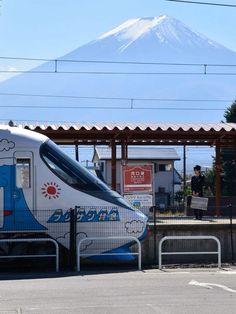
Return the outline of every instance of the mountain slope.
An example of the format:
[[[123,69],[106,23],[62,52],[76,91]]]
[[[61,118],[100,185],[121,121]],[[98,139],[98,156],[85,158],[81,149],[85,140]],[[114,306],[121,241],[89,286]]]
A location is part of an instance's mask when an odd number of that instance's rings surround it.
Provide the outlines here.
[[[167,16],[160,16],[160,17],[132,19],[127,21],[110,31],[104,34],[94,41],[63,57],[72,59],[79,56],[86,58],[87,53],[95,58],[109,57],[129,60],[129,56],[133,59],[138,57],[140,61],[175,61],[176,58],[184,60],[188,55],[188,60],[198,60],[202,59],[202,62],[209,62],[213,60],[218,60],[222,59],[222,53],[231,58],[235,58],[235,53],[212,40],[200,34],[195,32],[178,20]],[[166,59],[171,57],[171,60]]]
[[[57,69],[58,73],[27,73],[19,75],[0,84],[0,92],[8,93],[87,96],[92,97],[154,98],[221,99],[234,99],[236,92],[236,76],[194,75],[159,75],[97,74],[59,73],[62,72],[142,72],[175,73],[184,72],[203,73],[204,66],[178,66],[111,63],[61,62],[59,60],[79,60],[128,61],[182,63],[208,63],[215,64],[219,63],[236,64],[236,53],[198,33],[194,32],[180,21],[166,16],[135,19],[129,20],[112,30],[102,35],[98,39],[87,44],[58,59]],[[206,112],[196,111],[150,110],[151,107],[171,108],[176,107],[210,107],[215,108],[224,107],[230,103],[222,103],[170,102],[144,101],[138,100],[133,102],[133,107],[145,109],[130,110],[130,100],[107,100],[11,96],[0,96],[1,103],[10,107],[2,110],[2,118],[37,120],[90,121],[124,121],[124,116],[126,121],[218,121],[222,119],[223,111]],[[54,62],[49,62],[37,67],[34,71],[54,71]],[[229,71],[229,68],[210,67],[208,71]],[[26,108],[23,108],[27,106],[44,106],[48,108]],[[68,109],[77,106],[83,107],[83,109]],[[86,107],[100,107],[100,109],[86,109]],[[9,108],[13,106],[21,106],[21,108]],[[101,109],[101,107],[107,107],[115,109]],[[62,105],[65,109],[56,109]],[[127,109],[116,109],[123,107]]]

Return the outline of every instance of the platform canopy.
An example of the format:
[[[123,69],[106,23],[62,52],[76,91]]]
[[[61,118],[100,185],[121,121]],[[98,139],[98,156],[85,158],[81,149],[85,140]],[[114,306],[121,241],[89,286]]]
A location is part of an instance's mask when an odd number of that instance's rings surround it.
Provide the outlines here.
[[[116,173],[117,145],[121,145],[121,158],[124,163],[128,158],[128,151],[127,147],[130,145],[182,145],[184,148],[191,145],[198,146],[210,146],[215,147],[216,155],[215,161],[216,173],[215,185],[216,215],[220,216],[221,196],[221,148],[225,146],[233,147],[236,153],[236,123],[170,123],[95,123],[91,124],[71,123],[54,124],[50,123],[21,123],[16,125],[20,127],[42,133],[50,138],[58,144],[71,145],[75,145],[76,151],[76,159],[78,160],[79,153],[78,148],[79,145],[109,145],[111,148],[112,161],[111,165],[112,179],[112,188],[116,190]],[[236,162],[235,164],[235,174],[236,172]]]
[[[155,123],[103,123],[88,124],[72,123],[55,124],[49,123],[21,123],[16,126],[18,126],[44,134],[59,144],[73,144],[78,143],[79,145],[86,144],[94,144],[99,145],[110,144],[112,140],[118,145],[125,141],[127,145],[199,145],[214,146],[217,140],[222,145],[234,145],[236,140],[236,123],[204,123],[194,124]]]

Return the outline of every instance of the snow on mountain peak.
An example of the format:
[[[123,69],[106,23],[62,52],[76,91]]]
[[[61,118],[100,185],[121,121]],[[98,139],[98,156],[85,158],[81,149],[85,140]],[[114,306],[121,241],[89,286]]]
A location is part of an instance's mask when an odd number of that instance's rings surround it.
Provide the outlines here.
[[[137,39],[141,36],[157,26],[158,25],[164,20],[168,18],[167,16],[163,15],[164,16],[154,17],[149,17],[133,19],[130,19],[120,25],[112,30],[104,34],[97,39],[104,39],[111,36],[119,36],[121,40],[129,40],[133,41]]]
[[[108,39],[112,38],[121,43],[120,52],[124,51],[127,48],[133,43],[139,39],[145,36],[152,35],[160,44],[165,43],[175,47],[177,43],[181,45],[184,43],[190,46],[201,46],[204,42],[219,49],[220,45],[210,40],[206,37],[198,33],[191,30],[190,28],[180,21],[174,18],[164,15],[156,17],[148,17],[132,19],[128,20],[117,27],[99,37],[98,40]]]

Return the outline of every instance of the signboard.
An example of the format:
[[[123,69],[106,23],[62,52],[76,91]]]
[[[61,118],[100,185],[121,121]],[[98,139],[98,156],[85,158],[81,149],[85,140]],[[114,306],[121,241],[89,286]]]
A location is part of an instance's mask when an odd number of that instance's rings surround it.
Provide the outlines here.
[[[127,194],[123,197],[135,208],[140,209],[146,214],[148,214],[149,210],[150,207],[153,206],[153,196],[150,194]],[[145,209],[145,213],[144,211]]]
[[[147,193],[152,193],[153,191],[153,165],[127,165],[123,166],[123,194],[138,192]]]
[[[193,196],[192,195],[190,208],[195,209],[207,210],[208,204],[208,198],[201,197],[197,197]]]

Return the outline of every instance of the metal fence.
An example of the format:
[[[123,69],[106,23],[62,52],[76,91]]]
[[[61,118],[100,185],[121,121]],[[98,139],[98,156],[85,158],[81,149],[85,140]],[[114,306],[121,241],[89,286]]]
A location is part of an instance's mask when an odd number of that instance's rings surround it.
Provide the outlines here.
[[[16,244],[25,243],[29,243],[33,244],[41,242],[42,243],[48,242],[52,243],[55,247],[55,252],[52,254],[47,253],[41,254],[29,253],[22,255],[22,250],[18,253],[15,255],[8,255],[10,254],[5,255],[1,254],[0,259],[16,259],[21,258],[28,259],[35,258],[33,259],[40,258],[46,258],[51,257],[55,258],[55,266],[56,272],[59,272],[59,248],[58,244],[55,240],[48,238],[24,238],[12,239],[6,238],[8,239],[0,239],[0,243],[7,244],[18,243]]]
[[[39,210],[27,213],[23,210],[11,211],[5,210],[3,215],[0,219],[0,239],[40,238],[44,237],[56,240],[59,246],[60,254],[60,269],[69,269],[76,270],[76,245],[82,239],[90,237],[115,237],[134,236],[142,242],[142,265],[158,265],[158,244],[164,236],[207,235],[219,237],[222,245],[222,258],[233,263],[235,259],[235,252],[236,204],[222,206],[221,210],[225,215],[220,217],[204,215],[202,220],[195,220],[193,211],[174,207],[166,209],[155,207],[140,209],[147,215],[148,221],[149,233],[146,232],[146,222],[138,211],[132,211],[124,208],[116,207],[83,206],[70,209]],[[120,262],[137,264],[137,256],[133,255],[128,259],[116,258],[99,257],[100,253],[120,253],[120,257],[127,252],[135,252],[137,248],[135,242],[123,240],[113,242],[104,240],[96,243],[92,241],[85,241],[81,247],[81,254],[93,254],[85,261],[91,263]],[[0,257],[5,255],[10,257],[19,254],[52,254],[53,248],[49,243],[27,245],[12,243],[0,243]],[[183,240],[178,243],[174,242],[166,243],[163,249],[186,250],[202,251],[214,250],[214,247],[209,248],[204,241],[188,243]],[[54,259],[49,257],[48,269],[54,269]],[[184,262],[176,256],[169,262],[173,264]],[[223,230],[222,236],[217,234],[218,230]],[[191,263],[192,257],[190,256],[187,262]],[[4,261],[0,259],[0,265],[4,265]],[[213,213],[216,208],[212,208]],[[17,265],[21,262],[16,261]]]
[[[114,253],[106,252],[96,253],[96,255],[101,256],[128,256],[126,255],[138,256],[138,269],[140,270],[142,269],[141,254],[141,244],[139,240],[135,237],[131,236],[118,236],[114,237],[108,236],[110,237],[91,237],[82,239],[78,242],[77,247],[77,270],[80,271],[80,261],[81,257],[85,257],[94,256],[94,254],[85,253],[81,253],[82,245],[84,242],[91,241],[113,241],[113,244],[117,239],[118,241],[125,240],[130,242],[134,242],[137,244],[138,250],[137,252],[132,252],[122,253],[118,252]]]
[[[162,256],[165,255],[187,255],[185,254],[192,255],[208,255],[217,254],[218,258],[218,268],[222,267],[221,266],[221,245],[219,239],[214,236],[167,236],[163,238],[162,238],[159,244],[158,254],[159,256],[159,260],[158,264],[160,271],[162,268]],[[217,246],[217,251],[197,251],[183,251],[185,252],[177,251],[173,251],[163,252],[162,247],[164,242],[169,240],[173,240],[177,241],[181,240],[213,240],[216,242]]]
[[[226,262],[235,263],[235,257],[236,243],[235,239],[236,225],[236,204],[229,204],[220,206],[221,216],[215,216],[216,209],[215,206],[208,206],[208,211],[202,211],[202,219],[196,219],[194,211],[188,206],[184,209],[180,210],[176,210],[176,207],[169,207],[166,209],[162,209],[157,206],[154,206],[148,209],[146,208],[142,209],[148,214],[149,221],[149,225],[152,231],[151,234],[153,238],[151,242],[152,252],[151,259],[156,266],[158,263],[158,246],[163,237],[168,236],[189,236],[193,235],[198,236],[218,236],[221,242],[223,253],[223,260]],[[170,250],[173,249],[179,251],[193,251],[200,252],[203,250],[207,251],[215,249],[214,245],[204,241],[195,242],[182,240],[164,244],[166,250]],[[183,263],[188,264],[197,259],[192,256],[185,258],[176,256],[174,257],[165,257],[166,262],[170,264],[179,264]],[[210,259],[201,255],[200,259],[203,263],[210,263]]]
[[[57,238],[64,235],[64,232],[69,232],[71,228],[67,227],[65,228],[58,224],[53,224],[50,233],[48,227],[50,218],[55,214],[55,210],[45,210],[31,211],[28,209],[24,209],[14,208],[14,210],[9,209],[4,209],[0,218],[0,272],[11,270],[18,270],[31,271],[32,269],[36,270],[55,270],[55,259],[56,261],[56,269],[59,270],[59,255],[62,262],[62,259],[59,253],[65,253]],[[55,250],[55,244],[56,246],[56,253]]]
[[[0,239],[7,240],[0,244],[0,265],[5,264],[1,257],[6,256],[12,260],[18,255],[32,255],[36,254],[41,255],[47,254],[49,260],[52,255],[52,247],[48,244],[11,243],[7,239],[39,238],[52,239],[56,240],[59,246],[60,254],[60,269],[67,269],[76,270],[76,251],[77,243],[81,240],[90,237],[94,237],[98,238],[105,237],[117,237],[118,239],[113,241],[107,240],[96,242],[92,240],[84,242],[81,246],[82,255],[86,253],[91,257],[87,259],[91,262],[118,262],[125,263],[137,260],[137,256],[130,253],[135,242],[131,237],[140,238],[144,238],[146,231],[146,217],[134,210],[112,206],[108,207],[100,206],[79,206],[75,208],[47,210],[27,211],[18,209],[15,211],[5,211],[0,223]],[[106,253],[114,254],[114,258],[108,258],[104,255],[103,259],[100,258],[102,253]],[[48,261],[48,269],[53,269],[53,261]],[[17,265],[23,262],[16,261]],[[126,237],[126,239],[120,237]]]

